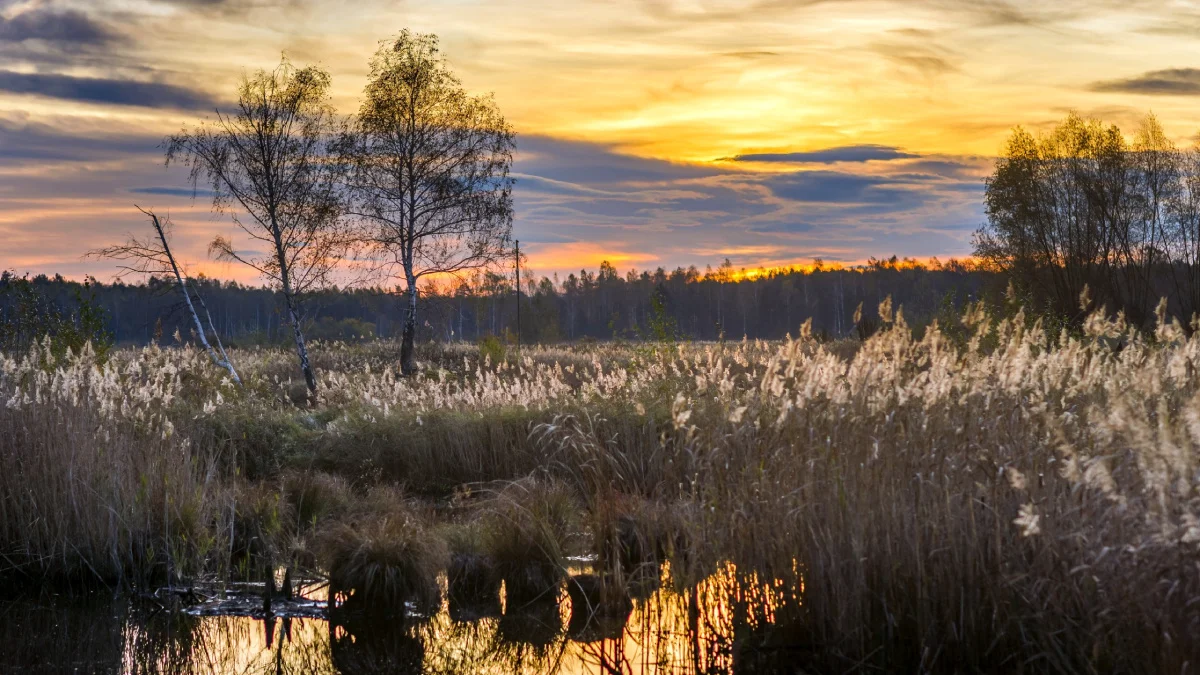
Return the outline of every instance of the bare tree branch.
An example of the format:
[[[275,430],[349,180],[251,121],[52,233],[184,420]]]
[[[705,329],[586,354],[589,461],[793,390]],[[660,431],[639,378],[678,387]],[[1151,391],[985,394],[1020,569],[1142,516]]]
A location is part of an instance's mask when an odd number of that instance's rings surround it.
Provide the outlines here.
[[[348,242],[342,224],[336,177],[337,163],[331,161],[327,146],[337,130],[336,115],[329,99],[330,75],[319,67],[294,68],[285,58],[274,71],[260,71],[241,80],[237,108],[231,116],[218,112],[215,121],[206,122],[169,138],[166,144],[167,164],[178,160],[189,167],[193,186],[203,182],[212,188],[214,210],[229,212],[236,225],[250,238],[269,247],[265,252],[239,252],[230,239],[218,236],[210,245],[210,255],[249,266],[283,293],[300,363],[309,391],[315,395],[317,386],[301,326],[303,298],[326,285]]]

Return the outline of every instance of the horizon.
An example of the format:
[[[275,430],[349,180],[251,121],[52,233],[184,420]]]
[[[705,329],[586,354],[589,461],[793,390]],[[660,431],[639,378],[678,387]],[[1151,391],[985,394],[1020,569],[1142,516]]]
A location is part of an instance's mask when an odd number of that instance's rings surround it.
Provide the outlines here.
[[[670,278],[682,273],[688,276],[687,283],[700,282],[737,283],[761,281],[794,274],[809,275],[825,272],[858,272],[917,270],[931,272],[965,270],[975,272],[990,272],[987,264],[971,256],[951,257],[943,260],[934,255],[926,259],[893,256],[846,262],[815,259],[809,262],[775,267],[736,267],[727,259],[717,266],[680,265],[670,268],[664,266],[622,269],[614,267],[620,282],[629,282],[631,274],[639,279],[663,275]],[[105,286],[147,287],[153,282],[174,286],[175,282],[169,274],[125,273],[100,279],[90,274],[78,277],[46,272],[23,272],[0,268],[0,278],[10,278],[41,282],[87,284],[96,283]],[[444,295],[453,293],[456,284],[464,284],[468,287],[479,283],[481,275],[491,271],[510,284],[513,280],[511,273],[493,270],[478,270],[455,277],[437,276],[424,277],[419,284],[422,294]],[[585,274],[594,280],[599,277],[608,261],[604,259],[595,269],[555,270],[547,274],[521,267],[522,286],[538,284],[543,280],[551,280],[557,293],[563,291],[572,279],[581,280]],[[335,282],[313,293],[361,291],[400,295],[405,291],[399,283],[389,286],[396,279],[380,275],[369,279],[364,278],[342,285]],[[202,271],[188,277],[191,281],[280,293],[279,289],[258,279],[244,281],[233,278],[210,276]]]
[[[990,2],[969,6],[931,0],[916,3],[839,0],[824,2],[647,2],[616,7],[595,1],[566,9],[523,2],[473,3],[398,8],[367,1],[355,13],[339,13],[327,0],[115,0],[108,2],[9,0],[0,3],[0,49],[11,65],[0,69],[0,231],[6,242],[0,269],[109,281],[116,265],[80,256],[148,227],[134,204],[173,216],[178,254],[193,272],[249,284],[260,281],[246,268],[210,260],[203,249],[214,235],[234,232],[229,215],[212,213],[203,191],[193,202],[184,169],[164,169],[160,141],[168,134],[202,119],[231,98],[240,74],[274,66],[282,51],[297,64],[320,63],[332,71],[334,101],[340,113],[353,113],[376,43],[405,28],[439,34],[443,54],[471,93],[491,93],[517,132],[514,238],[521,240],[531,272],[548,276],[595,268],[605,259],[619,270],[716,266],[726,259],[747,270],[805,265],[815,258],[850,266],[872,257],[967,258],[982,215],[983,182],[1013,126],[1045,131],[1072,110],[1118,124],[1129,135],[1152,109],[1175,142],[1186,145],[1199,125],[1192,118],[1200,73],[1185,57],[1200,14],[1183,3]]]

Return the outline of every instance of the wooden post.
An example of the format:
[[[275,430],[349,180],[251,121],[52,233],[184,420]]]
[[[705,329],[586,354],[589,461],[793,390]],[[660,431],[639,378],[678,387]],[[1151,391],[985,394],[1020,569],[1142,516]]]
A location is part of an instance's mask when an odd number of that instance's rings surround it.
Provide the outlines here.
[[[516,279],[516,343],[517,361],[518,373],[520,370],[520,357],[521,335],[520,310],[520,299],[521,295],[520,276],[520,263],[519,240],[514,240]]]

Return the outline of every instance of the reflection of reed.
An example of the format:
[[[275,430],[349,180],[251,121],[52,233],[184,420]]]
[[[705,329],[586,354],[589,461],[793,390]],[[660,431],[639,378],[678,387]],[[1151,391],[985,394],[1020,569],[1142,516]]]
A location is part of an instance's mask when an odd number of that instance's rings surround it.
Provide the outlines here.
[[[446,613],[441,613],[420,627],[429,647],[426,654],[425,675],[468,675],[474,673],[495,672],[485,657],[488,647],[495,638],[498,623],[494,617],[465,621],[456,620]]]
[[[247,675],[335,673],[331,660],[325,622],[311,619],[256,619],[248,617],[207,617],[200,620],[200,628],[196,633],[196,641],[185,666],[179,672],[202,674],[240,673]]]
[[[498,628],[490,652],[492,656],[511,668],[511,672],[555,672],[562,660],[567,644],[563,631],[563,617],[560,605],[556,597],[553,601],[528,604],[516,609],[509,608],[498,622]]]
[[[196,645],[201,632],[201,624],[198,619],[178,612],[161,612],[150,614],[143,612],[133,612],[129,616],[124,628],[125,642],[125,670],[131,675],[146,673],[172,675],[192,672],[189,657]]]
[[[186,674],[240,673],[246,675],[318,673],[425,673],[429,675],[496,675],[514,673],[530,675],[682,675],[789,672],[791,666],[811,656],[797,647],[806,643],[795,629],[800,610],[791,582],[760,580],[727,564],[716,574],[677,593],[670,582],[634,604],[631,614],[576,611],[574,601],[567,617],[566,593],[553,601],[512,608],[498,616],[492,608],[461,607],[452,615],[448,598],[430,619],[417,621],[336,613],[331,623],[316,619],[230,617],[190,617],[179,613],[138,611],[125,603],[106,601],[63,605],[22,601],[0,606],[0,672],[26,672],[33,664],[56,671]]]
[[[467,621],[455,621],[444,611],[422,627],[428,646],[424,672],[429,675],[470,675],[520,673],[543,675],[561,672],[569,644],[564,635],[562,611],[557,602],[543,602],[512,610],[501,616]]]
[[[376,620],[365,617],[359,620],[344,623],[336,621],[329,622],[329,649],[333,665],[344,675],[393,673],[397,675],[422,672],[425,655],[424,643],[419,634],[413,627],[400,620]]]
[[[64,604],[62,600],[48,598],[44,600],[19,599],[0,605],[0,672],[23,672],[29,670],[88,670],[111,671],[120,669],[124,658],[124,618],[128,611],[126,604],[92,597]]]

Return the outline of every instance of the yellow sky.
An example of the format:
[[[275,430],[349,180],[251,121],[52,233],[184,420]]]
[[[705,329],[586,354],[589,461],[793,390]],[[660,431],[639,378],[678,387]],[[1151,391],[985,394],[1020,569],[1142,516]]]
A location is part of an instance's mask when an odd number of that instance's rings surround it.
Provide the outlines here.
[[[429,2],[301,0],[0,0],[0,233],[11,237],[0,266],[45,271],[50,267],[90,270],[69,247],[97,244],[139,224],[124,210],[155,195],[190,230],[190,255],[203,258],[202,242],[229,225],[211,217],[205,204],[169,200],[163,189],[182,184],[177,174],[159,174],[157,150],[135,151],[136,138],[157,138],[201,117],[203,106],[107,99],[67,85],[78,80],[165,85],[219,101],[228,100],[242,71],[273,65],[282,51],[298,63],[318,62],[333,71],[338,108],[352,113],[375,43],[404,27],[441,35],[444,52],[469,89],[493,94],[518,133],[516,235],[528,241],[539,269],[559,271],[594,265],[608,253],[632,267],[717,264],[727,250],[739,265],[828,257],[964,255],[981,218],[979,182],[1012,125],[1046,128],[1072,108],[1134,129],[1139,116],[1152,109],[1177,141],[1186,142],[1200,127],[1199,12],[1188,2],[883,0],[619,1],[536,2],[512,0]],[[850,161],[721,162],[736,155],[815,152],[852,146],[882,146],[904,156]],[[5,144],[29,143],[31,127],[65,150],[91,142],[128,143],[125,155],[76,157],[44,149],[5,154]],[[47,229],[73,235],[57,247],[39,240]],[[779,175],[775,182],[747,177],[761,172]]]
[[[179,73],[215,95],[227,94],[242,69],[269,66],[283,50],[300,62],[320,61],[334,72],[339,104],[352,110],[374,43],[403,27],[440,34],[449,58],[472,90],[495,92],[502,109],[518,128],[542,134],[607,143],[642,155],[699,162],[760,149],[802,150],[849,144],[880,143],[928,153],[993,154],[1013,124],[1044,124],[1068,108],[1104,112],[1115,108],[1156,109],[1179,138],[1195,133],[1194,101],[1176,98],[1132,99],[1124,94],[1087,91],[1092,82],[1193,65],[1185,60],[1197,44],[1184,25],[1186,2],[994,2],[845,0],[841,2],[372,2],[355,3],[356,10],[338,10],[346,3],[313,1],[292,3],[218,2],[252,9],[198,12],[185,3],[113,2],[112,7],[159,16],[145,20],[136,55],[165,71]]]

